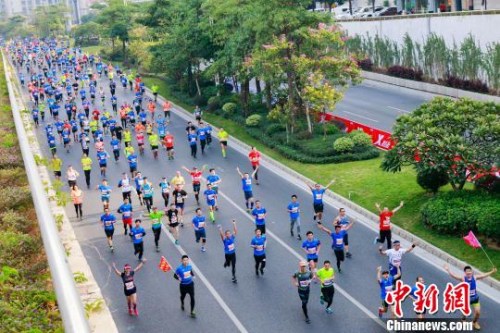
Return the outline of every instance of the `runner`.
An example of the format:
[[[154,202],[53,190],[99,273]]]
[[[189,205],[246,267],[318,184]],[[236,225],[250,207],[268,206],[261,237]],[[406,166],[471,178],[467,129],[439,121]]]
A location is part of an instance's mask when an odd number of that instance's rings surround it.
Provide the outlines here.
[[[138,158],[136,154],[132,151],[132,152],[127,158],[129,164],[130,172],[132,177],[135,177],[137,169],[137,164]]]
[[[316,221],[319,226],[322,222],[322,219],[324,208],[323,200],[323,196],[325,192],[335,181],[333,179],[324,187],[323,188],[320,184],[316,184],[313,186],[307,183],[306,184],[310,189],[312,193],[313,197],[313,204],[314,212],[313,221]]]
[[[320,280],[321,284],[321,290],[320,303],[323,305],[326,301],[326,307],[325,311],[329,314],[333,313],[333,310],[331,308],[333,301],[335,289],[334,288],[334,281],[335,275],[334,270],[331,266],[330,260],[325,260],[323,267],[319,269],[316,273],[316,277]]]
[[[168,158],[169,160],[173,160],[174,158],[174,138],[172,134],[171,135],[169,131],[167,131],[165,136],[163,140],[163,144],[166,149]]]
[[[426,287],[424,279],[422,276],[418,276],[416,279],[416,283],[415,284],[412,288],[409,296],[414,302],[413,301],[414,305],[418,298],[416,294],[418,288],[417,284],[419,283],[423,285],[424,287],[424,293],[426,289],[427,291],[427,285]],[[423,311],[415,311],[418,320],[423,320],[426,313],[426,310],[425,307]]]
[[[172,234],[175,240],[175,244],[178,245],[179,243],[178,238],[179,240],[179,232],[178,228],[179,222],[179,212],[176,208],[176,207],[175,203],[171,203],[170,208],[166,212],[169,222],[168,224],[170,233]]]
[[[334,219],[333,224],[335,225],[340,224],[343,228],[349,225],[349,219],[346,214],[345,208],[339,208],[339,215]],[[347,258],[351,258],[352,256],[350,252],[349,251],[349,242],[347,230],[344,237],[344,244],[346,253],[345,253]]]
[[[183,177],[182,176],[180,171],[176,171],[176,175],[172,178],[170,182],[174,187],[178,187],[183,188],[185,184],[185,181]]]
[[[214,222],[215,224],[215,212],[217,205],[217,195],[215,191],[213,190],[212,186],[209,182],[207,185],[207,190],[204,191],[204,195],[206,199],[207,204],[209,208],[209,216],[213,224]]]
[[[198,131],[197,129],[196,134],[198,137],[200,142],[201,152],[203,156],[205,149],[207,142],[207,132],[205,126],[204,128],[204,123],[200,121]]]
[[[75,208],[77,219],[78,217],[81,221],[83,217],[82,207],[83,201],[83,195],[84,197],[83,190],[82,192],[76,184],[71,187],[71,198],[73,202]]]
[[[257,277],[259,276],[259,270],[261,275],[264,275],[264,271],[266,264],[266,256],[265,252],[267,243],[266,236],[262,234],[260,229],[255,229],[255,235],[251,241],[251,246],[254,250],[255,270]]]
[[[336,262],[337,268],[339,273],[343,273],[340,267],[342,261],[344,261],[344,237],[346,232],[351,228],[354,223],[354,221],[348,225],[343,228],[338,224],[334,226],[335,230],[334,232],[322,225],[318,224],[319,228],[331,236],[332,240],[332,248],[334,252],[336,258]]]
[[[161,188],[162,197],[164,200],[165,208],[167,208],[169,204],[170,193],[171,187],[170,183],[167,181],[166,177],[162,177],[162,181],[159,184],[160,190]]]
[[[194,158],[196,158],[197,152],[197,136],[195,131],[193,130],[191,130],[188,135],[188,140],[191,152],[191,156]]]
[[[164,215],[164,211],[159,211],[156,206],[152,207],[152,212],[148,213],[151,220],[152,226],[152,231],[154,235],[154,239],[156,250],[156,252],[159,252],[159,241],[161,233],[162,227],[162,221],[161,220]]]
[[[307,268],[307,262],[303,261],[299,261],[299,269],[292,277],[293,284],[298,288],[298,293],[302,303],[302,309],[305,316],[305,322],[309,324],[310,320],[308,314],[307,304],[309,299],[310,291],[310,285],[313,275]]]
[[[139,171],[137,171],[136,175],[134,178],[134,180],[136,188],[136,192],[138,196],[141,207],[144,203],[143,198],[142,186],[144,182],[144,178],[142,177],[142,173]]]
[[[153,201],[154,189],[153,185],[150,181],[149,183],[147,176],[143,178],[143,183],[141,189],[142,194],[143,192],[143,199],[149,214],[151,211],[151,209],[153,205]]]
[[[63,162],[57,155],[53,155],[51,161],[51,167],[54,173],[55,179],[59,181],[62,175],[62,166]]]
[[[122,190],[122,194],[123,200],[128,199],[129,203],[132,204],[131,196],[131,192],[132,188],[130,180],[127,174],[125,173],[126,172],[122,173],[122,179],[119,181],[118,186]]]
[[[391,275],[394,279],[394,283],[401,278],[402,274],[402,258],[405,253],[410,253],[416,246],[415,242],[407,249],[402,249],[401,246],[400,241],[396,240],[393,243],[394,248],[388,249],[384,251],[380,245],[379,250],[379,254],[388,256],[389,262],[389,271]],[[398,274],[399,276],[398,278],[394,277]]]
[[[124,235],[127,235],[128,230],[126,229],[132,229],[132,220],[133,220],[132,216],[133,208],[131,204],[129,203],[129,199],[125,198],[122,205],[120,205],[117,211],[120,214],[122,214],[122,219],[124,230]]]
[[[110,144],[112,148],[114,157],[115,158],[115,162],[118,162],[120,155],[121,144],[119,140],[117,139],[116,135],[113,135]]]
[[[116,217],[112,214],[110,214],[109,208],[105,208],[104,210],[104,214],[101,215],[100,220],[103,226],[107,239],[109,247],[111,252],[114,252],[113,243],[113,236],[115,229],[114,230],[114,225],[116,222]]]
[[[291,237],[294,237],[294,234],[293,229],[296,224],[297,236],[297,240],[301,240],[302,239],[300,233],[300,205],[297,201],[297,194],[296,196],[295,194],[291,196],[291,202],[289,203],[287,207],[287,211],[289,212],[290,218],[290,231]]]
[[[134,249],[134,256],[137,255],[139,260],[142,260],[143,255],[144,251],[143,237],[147,234],[146,233],[144,229],[141,225],[141,219],[136,219],[135,222],[135,227],[132,227],[129,234],[131,237],[133,241]]]
[[[69,165],[66,174],[67,174],[68,184],[68,185],[71,189],[77,182],[77,178],[79,177],[79,173],[75,170],[73,169],[72,165]]]
[[[173,192],[172,193],[172,197],[175,204],[175,206],[179,213],[179,221],[182,228],[184,225],[183,221],[184,209],[185,200],[187,199],[187,192],[183,190],[181,186],[180,185],[176,185]]]
[[[201,120],[203,112],[202,112],[201,108],[197,105],[196,104],[194,111],[193,111],[195,118],[199,125],[201,122]]]
[[[379,243],[383,243],[387,238],[387,249],[391,249],[391,239],[392,235],[391,228],[391,218],[397,211],[403,207],[404,203],[405,202],[401,201],[399,206],[395,208],[391,211],[386,206],[382,211],[380,208],[380,204],[378,203],[374,204],[379,212],[379,237],[375,237],[374,244]]]
[[[158,155],[159,139],[158,135],[156,133],[152,133],[148,138],[148,140],[152,150],[154,159],[156,160],[158,157]]]
[[[201,208],[197,208],[195,212],[197,214],[193,217],[192,222],[195,233],[196,244],[197,243],[199,243],[201,239],[201,252],[206,252],[206,246],[205,248],[206,240],[206,232],[205,228],[206,222],[205,224],[206,218],[202,214]]]
[[[102,150],[97,152],[97,160],[98,158],[101,174],[102,177],[106,177],[107,159],[109,158],[109,154],[106,151]]]
[[[497,272],[497,268],[495,267],[490,271],[486,273],[479,275],[475,275],[473,270],[471,266],[465,266],[463,272],[464,270],[464,275],[462,276],[455,274],[451,272],[448,265],[445,265],[445,269],[451,277],[458,281],[465,282],[469,285],[469,299],[471,307],[474,309],[473,326],[475,330],[480,330],[481,328],[478,322],[480,315],[480,307],[479,296],[477,292],[476,281],[481,280]],[[462,319],[463,320],[467,319],[464,316]]]
[[[259,229],[264,236],[266,232],[266,227],[265,220],[267,213],[266,209],[262,206],[260,200],[256,200],[255,203],[255,207],[252,211],[252,216],[253,216],[255,220],[254,221],[256,229]]]
[[[170,122],[170,114],[172,106],[171,102],[167,100],[164,101],[162,108],[163,106],[164,118],[168,121],[166,122]]]
[[[191,317],[193,318],[197,317],[194,311],[195,306],[194,283],[193,279],[195,275],[189,262],[189,258],[187,255],[183,255],[181,261],[182,259],[182,265],[178,266],[174,274],[174,278],[180,281],[180,292],[181,310],[184,311],[184,300],[186,295],[189,294],[190,298]]]
[[[256,185],[259,185],[258,176],[258,171],[260,164],[261,156],[260,152],[256,149],[257,148],[253,146],[252,145],[251,150],[248,155],[248,157],[251,163],[252,167],[252,168],[254,171],[255,176],[254,177],[256,181]]]
[[[139,152],[141,156],[144,154],[144,145],[145,137],[142,129],[137,129],[136,127],[136,136],[137,144],[139,148]]]
[[[254,178],[256,171],[257,173],[258,168],[253,171],[252,176],[245,172],[244,175],[237,166],[237,171],[241,178],[242,184],[242,189],[244,193],[246,208],[247,212],[250,213],[252,209],[253,211],[254,205],[252,186],[252,178]]]
[[[377,270],[377,281],[380,287],[381,293],[381,300],[382,306],[378,308],[378,314],[379,318],[382,318],[383,314],[388,311],[389,305],[386,301],[386,297],[387,293],[392,291],[395,283],[394,279],[400,279],[400,270],[397,266],[397,272],[395,276],[391,276],[388,271],[382,271],[382,267],[378,265]],[[391,318],[395,320],[395,315],[393,307],[391,305]]]
[[[200,193],[202,175],[206,167],[207,166],[203,166],[201,170],[197,170],[199,169],[197,167],[193,167],[191,170],[184,166],[182,166],[182,169],[189,173],[192,179],[192,182],[193,190],[198,207],[199,205],[199,191]]]
[[[235,239],[237,232],[236,222],[233,218],[232,222],[233,226],[233,234],[231,234],[230,230],[227,230],[223,233],[221,225],[218,225],[219,233],[222,241],[224,245],[225,260],[224,264],[224,268],[231,267],[232,275],[232,282],[237,284],[237,280],[235,275],[236,267]]]
[[[136,286],[134,281],[134,277],[135,273],[139,271],[143,266],[146,261],[147,260],[143,260],[134,270],[131,270],[131,266],[129,264],[125,264],[123,272],[120,272],[116,267],[115,263],[113,263],[113,267],[116,274],[121,277],[124,284],[124,292],[127,300],[129,315],[134,315],[138,316],[137,303],[137,291]]]
[[[309,264],[309,268],[313,273],[316,272],[316,268],[318,260],[319,253],[321,248],[321,243],[319,239],[315,238],[312,231],[308,231],[306,234],[306,240],[302,244],[302,248],[306,254],[306,258]]]
[[[108,184],[106,179],[103,179],[101,184],[95,188],[101,192],[101,200],[103,204],[103,209],[105,210],[109,208],[110,195],[111,195],[112,190],[110,186]]]

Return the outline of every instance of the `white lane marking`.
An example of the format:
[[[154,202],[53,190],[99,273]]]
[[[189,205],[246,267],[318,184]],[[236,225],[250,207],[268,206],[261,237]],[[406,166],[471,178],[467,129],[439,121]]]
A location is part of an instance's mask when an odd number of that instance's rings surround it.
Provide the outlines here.
[[[227,304],[224,301],[220,295],[215,289],[212,285],[197,266],[192,259],[190,259],[191,265],[196,271],[196,273],[199,278],[205,285],[209,291],[213,296],[217,302],[222,308],[241,333],[248,333],[247,330]],[[162,229],[166,235],[174,245],[177,249],[181,255],[187,255],[184,249],[179,245],[175,245],[175,240],[174,238],[167,229],[165,225],[162,224]],[[176,268],[172,267],[173,271]]]
[[[409,113],[410,111],[398,108],[397,107],[387,106],[387,107],[398,111],[404,113]]]
[[[386,325],[371,311],[359,302],[337,284],[336,289],[345,297],[352,303],[356,306],[370,318],[374,320],[377,324],[386,329]],[[299,260],[307,260],[287,244],[279,237],[268,229],[267,228],[266,234],[270,236],[274,239],[289,252]],[[223,197],[245,216],[253,223],[253,219],[249,216],[247,212],[221,191],[219,190],[219,194]]]
[[[367,117],[354,113],[346,111],[339,111],[341,112],[355,116],[361,118],[374,122],[378,123],[379,121],[372,118]]]

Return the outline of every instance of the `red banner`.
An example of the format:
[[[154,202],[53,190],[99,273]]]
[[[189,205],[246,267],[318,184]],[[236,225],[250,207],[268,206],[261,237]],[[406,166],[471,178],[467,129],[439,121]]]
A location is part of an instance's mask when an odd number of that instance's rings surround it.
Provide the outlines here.
[[[389,150],[393,148],[395,144],[391,137],[391,133],[374,128],[351,120],[333,115],[329,113],[325,113],[325,121],[337,121],[342,122],[345,126],[348,133],[355,130],[361,130],[367,134],[371,136],[373,144],[378,148],[385,150]]]

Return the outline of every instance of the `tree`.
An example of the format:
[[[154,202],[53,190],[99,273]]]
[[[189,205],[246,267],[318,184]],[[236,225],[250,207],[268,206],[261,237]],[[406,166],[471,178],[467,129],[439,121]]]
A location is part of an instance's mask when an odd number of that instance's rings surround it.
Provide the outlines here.
[[[422,105],[413,112],[399,117],[396,122],[393,129],[393,138],[396,142],[395,147],[385,155],[381,168],[386,171],[395,172],[400,171],[403,165],[413,165],[420,171],[428,169],[446,173],[454,190],[462,190],[468,179],[475,180],[488,173],[500,163],[500,104],[489,102],[482,102],[466,99],[452,100],[448,98],[437,97],[431,101]]]
[[[74,27],[72,31],[73,37],[78,45],[88,45],[92,39],[97,39],[101,37],[102,33],[101,25],[95,22],[91,21],[84,24],[78,25]]]
[[[55,37],[61,35],[65,32],[66,23],[66,19],[68,14],[68,8],[64,5],[55,5],[41,6],[36,8],[35,12],[35,16],[33,24],[38,35],[42,37]]]
[[[423,170],[417,170],[417,183],[424,189],[434,194],[438,192],[439,188],[449,183],[449,179],[448,175],[445,171],[431,168],[420,168]]]

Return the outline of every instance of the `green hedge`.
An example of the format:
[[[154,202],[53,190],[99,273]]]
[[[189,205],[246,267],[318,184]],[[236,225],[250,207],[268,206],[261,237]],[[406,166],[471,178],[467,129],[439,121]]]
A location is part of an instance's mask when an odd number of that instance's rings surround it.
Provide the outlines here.
[[[275,139],[283,135],[284,137],[285,133],[279,133],[279,135],[272,137],[268,136],[260,129],[245,127],[246,132],[254,138],[259,140],[280,153],[287,158],[303,163],[318,164],[339,163],[371,159],[379,156],[380,152],[379,150],[373,147],[369,147],[362,149],[354,149],[352,153],[323,156],[313,156],[310,151],[303,152],[298,150],[299,144],[296,140],[291,140],[288,145],[283,144],[285,141]]]
[[[427,226],[441,233],[450,234],[459,236],[468,233],[469,230],[478,231],[482,234],[495,240],[500,243],[500,196],[489,194],[483,191],[469,191],[464,190],[456,192],[447,192],[439,193],[433,198],[424,204],[421,209],[421,215],[423,223]]]

